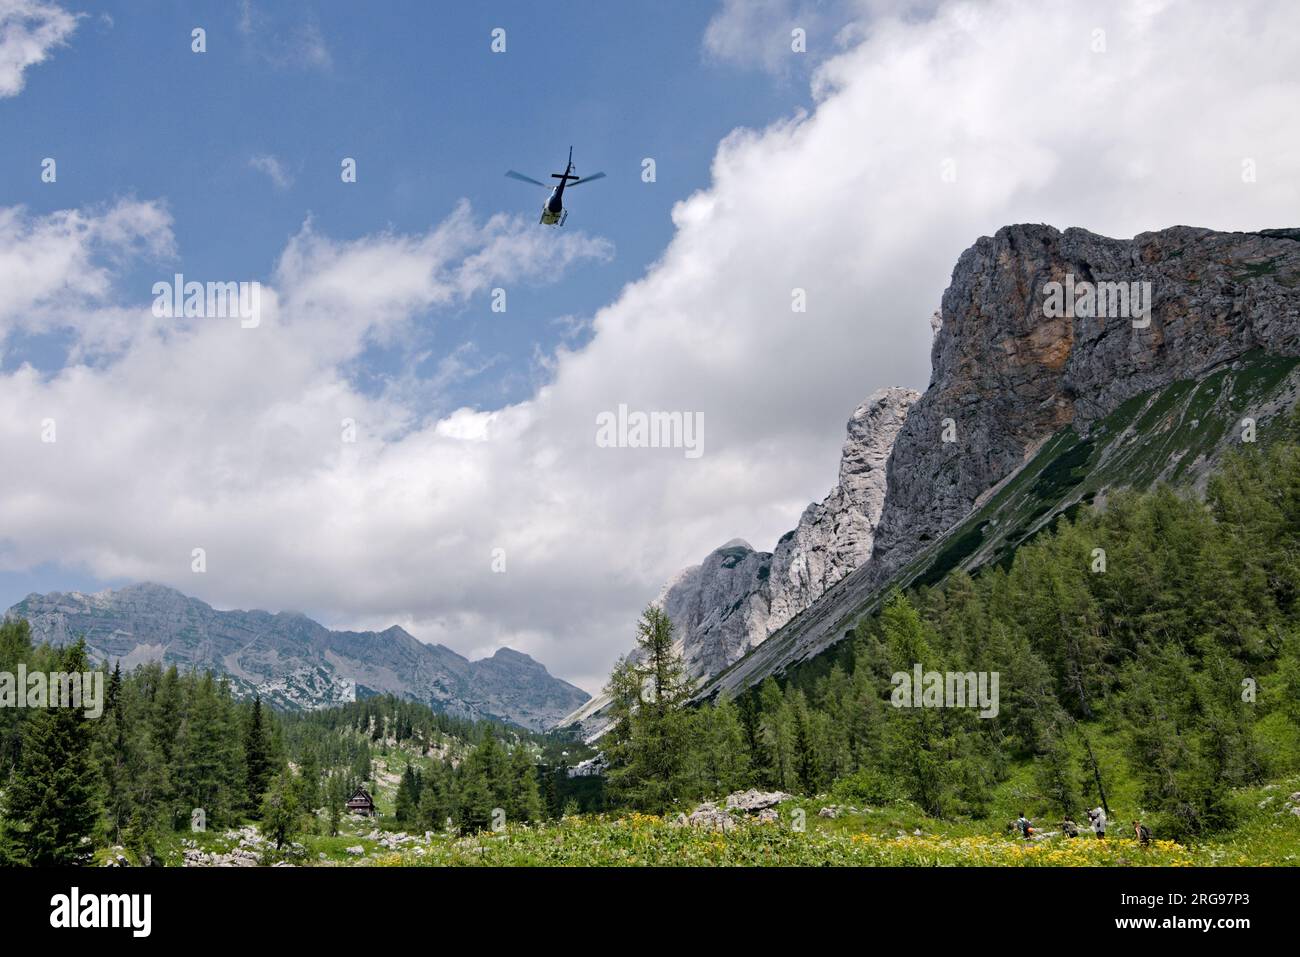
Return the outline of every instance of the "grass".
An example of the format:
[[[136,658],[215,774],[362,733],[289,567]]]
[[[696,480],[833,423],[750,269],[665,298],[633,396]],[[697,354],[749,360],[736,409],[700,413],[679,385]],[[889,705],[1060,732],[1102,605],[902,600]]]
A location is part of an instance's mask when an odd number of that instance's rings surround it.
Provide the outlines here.
[[[1145,849],[1116,829],[1104,842],[1088,836],[1027,841],[992,830],[989,822],[936,822],[906,803],[848,812],[832,820],[817,817],[818,802],[802,800],[781,805],[781,820],[769,824],[741,818],[734,829],[725,833],[678,826],[668,817],[641,814],[569,816],[559,821],[467,836],[438,834],[395,852],[363,836],[374,822],[348,822],[349,832],[333,838],[311,835],[298,838],[302,848],[264,856],[264,864],[279,859],[306,866],[837,866],[1231,866],[1300,864],[1300,817],[1259,808],[1237,829],[1224,837],[1194,845],[1158,840]],[[179,865],[183,858],[182,838],[208,851],[230,851],[238,842],[222,834],[177,835],[174,848],[160,849],[165,864]],[[346,847],[362,846],[365,856],[348,855]],[[1257,789],[1242,799],[1253,803],[1264,791]]]
[[[678,826],[653,815],[573,818],[536,828],[519,827],[471,838],[441,842],[417,861],[403,855],[390,855],[378,864],[525,866],[943,866],[1186,865],[1194,861],[1186,848],[1164,841],[1142,850],[1131,841],[1101,841],[1085,840],[1029,842],[1001,836],[930,834],[874,834],[871,812],[817,826],[810,821],[801,832],[789,818],[773,823],[746,822],[725,833]]]
[[[410,852],[384,854],[374,860],[379,865],[500,866],[1095,866],[1300,865],[1300,817],[1257,809],[1242,826],[1223,838],[1192,845],[1159,840],[1144,848],[1118,830],[1105,839],[1052,837],[1030,842],[992,830],[988,822],[936,822],[907,803],[852,811],[832,820],[817,817],[817,801],[795,801],[781,805],[781,821],[770,823],[743,820],[726,833],[677,826],[668,818],[643,814],[580,816],[542,825],[510,827],[501,832],[461,838],[436,836],[420,856]],[[1243,802],[1253,801],[1258,793],[1243,794]]]

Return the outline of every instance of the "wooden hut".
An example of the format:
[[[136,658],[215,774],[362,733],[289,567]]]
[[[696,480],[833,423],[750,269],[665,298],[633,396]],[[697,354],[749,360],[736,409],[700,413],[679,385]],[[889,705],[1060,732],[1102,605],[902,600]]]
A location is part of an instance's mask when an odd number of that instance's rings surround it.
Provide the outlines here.
[[[364,787],[358,787],[346,805],[348,813],[364,816],[375,816],[375,810],[374,800]]]

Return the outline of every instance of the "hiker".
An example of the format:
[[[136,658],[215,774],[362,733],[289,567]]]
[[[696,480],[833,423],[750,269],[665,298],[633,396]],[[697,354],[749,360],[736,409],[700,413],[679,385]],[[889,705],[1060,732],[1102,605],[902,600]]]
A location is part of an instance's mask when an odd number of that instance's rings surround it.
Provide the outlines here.
[[[1097,839],[1105,839],[1105,834],[1107,821],[1105,811],[1101,806],[1086,812],[1090,822],[1090,825]]]
[[[1151,833],[1148,827],[1136,820],[1133,821],[1135,835],[1137,840],[1141,846],[1148,846],[1151,840]]]
[[[1074,838],[1078,836],[1079,830],[1075,822],[1067,818],[1061,824],[1061,829],[1067,838]]]
[[[1025,839],[1029,839],[1033,832],[1032,824],[1022,811],[1019,817],[1015,823]]]

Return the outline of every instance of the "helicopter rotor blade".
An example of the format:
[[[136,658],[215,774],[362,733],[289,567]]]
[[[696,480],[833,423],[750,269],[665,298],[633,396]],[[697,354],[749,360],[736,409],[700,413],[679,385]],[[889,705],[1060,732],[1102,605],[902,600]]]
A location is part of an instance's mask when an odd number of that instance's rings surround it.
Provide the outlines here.
[[[505,176],[511,178],[531,184],[548,188],[545,184],[537,180],[524,175],[513,170],[505,172]]]
[[[603,178],[607,175],[603,172],[600,172],[582,177],[576,182],[571,183],[570,186],[580,185],[586,182]]]

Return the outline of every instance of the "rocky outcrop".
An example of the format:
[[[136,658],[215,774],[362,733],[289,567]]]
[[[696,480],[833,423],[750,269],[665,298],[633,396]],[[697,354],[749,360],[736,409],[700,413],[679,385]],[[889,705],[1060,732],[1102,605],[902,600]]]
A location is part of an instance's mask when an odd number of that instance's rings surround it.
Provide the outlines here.
[[[887,463],[894,440],[919,393],[899,387],[876,391],[856,409],[848,424],[837,484],[822,502],[809,505],[796,528],[781,538],[773,553],[755,551],[747,542],[735,538],[711,553],[700,565],[686,568],[667,584],[656,601],[671,618],[688,677],[702,682],[736,662],[860,565],[871,555],[876,524],[884,501]],[[561,725],[580,724],[589,740],[605,730],[600,715],[609,702],[602,694],[562,720]]]
[[[692,827],[707,830],[731,832],[743,823],[756,822],[760,824],[777,823],[780,817],[777,805],[793,797],[785,792],[762,792],[752,789],[744,792],[735,792],[726,796],[723,808],[711,801],[700,804],[689,815],[683,812],[674,819],[673,826]]]
[[[761,792],[756,789],[750,789],[742,792],[734,792],[728,795],[725,800],[725,806],[727,810],[739,810],[749,814],[771,808],[780,803],[792,799],[792,795],[781,791],[767,792]]]
[[[770,581],[771,600],[767,623],[767,634],[781,627],[870,557],[886,491],[886,467],[895,439],[919,393],[908,389],[892,388],[877,391],[857,408],[848,424],[848,438],[843,447],[837,484],[824,501],[807,507],[797,528],[782,538],[773,553]]]
[[[257,611],[221,611],[166,586],[147,583],[92,594],[68,593],[33,594],[7,611],[7,616],[29,620],[34,639],[60,645],[84,635],[93,660],[121,662],[125,669],[153,659],[185,668],[209,669],[228,677],[237,695],[260,694],[268,703],[287,708],[316,708],[356,699],[358,693],[392,693],[458,716],[503,719],[540,731],[588,699],[585,692],[553,676],[527,655],[503,647],[492,657],[472,662],[441,645],[424,644],[396,625],[382,632],[335,632],[300,614]]]
[[[700,565],[686,569],[667,585],[657,601],[673,623],[688,675],[698,677],[715,674],[740,657],[770,632],[768,585],[773,555],[756,551],[744,540],[734,539],[712,552]]]
[[[1179,380],[1194,379],[1214,367],[1257,349],[1291,357],[1300,353],[1300,232],[1226,233],[1181,226],[1118,241],[1073,227],[1062,232],[1045,225],[1016,225],[979,240],[960,257],[942,301],[941,321],[932,347],[932,385],[907,416],[888,466],[888,490],[871,563],[878,582],[965,516],[981,495],[1019,467],[1040,443],[1067,424],[1081,433],[1128,399]],[[1090,315],[1046,316],[1048,283],[1062,284],[1149,283],[1151,308],[1148,318]],[[953,441],[943,441],[946,426]]]
[[[757,552],[746,542],[736,538],[711,553],[702,564],[685,570],[666,586],[658,601],[668,614],[680,639],[688,675],[705,679],[729,666],[808,606],[869,557],[885,494],[886,466],[895,438],[919,393],[901,387],[878,390],[860,405],[848,422],[837,484],[822,502],[809,505],[796,528],[782,537],[773,553]]]

